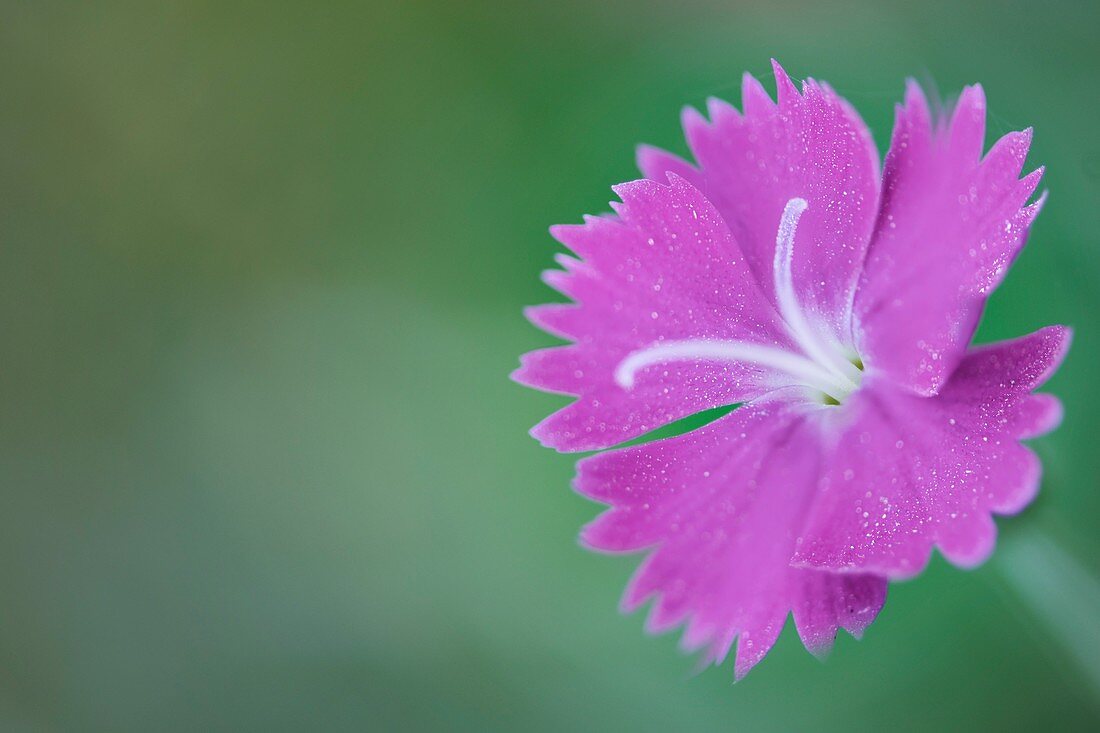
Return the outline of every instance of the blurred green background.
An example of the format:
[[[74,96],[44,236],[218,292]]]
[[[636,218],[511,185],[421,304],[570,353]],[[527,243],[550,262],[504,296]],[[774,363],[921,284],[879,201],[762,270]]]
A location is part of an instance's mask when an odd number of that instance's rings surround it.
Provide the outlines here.
[[[1095,607],[1080,606],[1100,578],[1097,309],[1100,305],[1100,176],[1098,3],[952,2],[642,2],[410,3],[4,3],[0,25],[0,386],[0,731],[718,730],[769,731],[1097,729],[1100,677],[1087,674],[1088,650],[1100,648]],[[526,429],[565,400],[522,389],[505,379],[522,351],[553,343],[522,320],[520,306],[554,298],[537,279],[556,249],[545,227],[607,210],[611,184],[636,177],[632,147],[643,140],[683,152],[678,110],[716,94],[736,101],[743,69],[766,79],[773,54],[796,76],[826,78],[859,108],[882,148],[907,74],[934,81],[945,97],[981,80],[990,101],[989,137],[1034,124],[1033,164],[1046,164],[1050,200],[1019,263],[990,305],[979,339],[1008,338],[1056,321],[1075,325],[1078,337],[1068,363],[1048,387],[1067,402],[1065,426],[1035,444],[1047,467],[1043,496],[1024,516],[1001,522],[1004,552],[973,573],[937,560],[919,580],[894,586],[883,614],[861,643],[844,636],[824,666],[805,653],[789,627],[770,657],[735,687],[730,665],[694,676],[673,635],[646,639],[640,616],[621,618],[615,604],[636,559],[590,556],[575,544],[575,530],[598,510],[569,490],[573,459],[539,448]],[[1052,539],[1085,570],[1075,584],[1041,562],[1005,567],[1038,535]],[[1013,589],[1029,572],[1055,585],[1045,612]]]

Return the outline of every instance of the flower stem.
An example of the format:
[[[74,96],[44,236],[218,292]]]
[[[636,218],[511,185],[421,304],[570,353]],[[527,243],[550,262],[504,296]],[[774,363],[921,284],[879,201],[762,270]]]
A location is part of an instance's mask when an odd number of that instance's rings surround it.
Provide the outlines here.
[[[1100,697],[1100,584],[1085,567],[1047,536],[1037,531],[1032,530],[1005,538],[998,550],[997,571],[1043,626],[1051,639],[1057,642],[1088,680],[1093,692]]]

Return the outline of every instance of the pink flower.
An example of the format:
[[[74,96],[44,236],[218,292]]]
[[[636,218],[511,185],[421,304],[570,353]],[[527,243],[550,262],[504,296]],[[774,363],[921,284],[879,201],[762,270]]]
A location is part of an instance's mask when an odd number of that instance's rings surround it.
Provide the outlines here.
[[[800,93],[776,63],[777,103],[752,76],[744,75],[741,112],[718,100],[708,101],[709,121],[690,108],[682,120],[695,165],[652,147],[639,150],[644,179],[615,187],[614,216],[588,217],[583,225],[553,227],[552,234],[580,257],[558,256],[562,270],[547,271],[545,281],[575,302],[529,308],[532,323],[573,343],[528,353],[513,378],[525,385],[578,398],[532,429],[537,440],[561,451],[600,451],[707,408],[743,403],[737,410],[684,435],[589,456],[578,463],[577,491],[612,507],[582,530],[583,544],[605,552],[650,551],[626,590],[623,605],[628,610],[655,598],[646,627],[658,632],[684,623],[683,645],[718,663],[736,646],[735,673],[739,679],[771,649],[789,613],[810,652],[826,652],[840,627],[859,637],[884,604],[887,582],[920,574],[935,547],[956,566],[973,567],[991,555],[997,533],[991,515],[1017,513],[1034,498],[1041,464],[1020,441],[1052,430],[1061,420],[1060,402],[1050,395],[1031,393],[1055,371],[1069,346],[1070,329],[1053,325],[1016,340],[968,349],[986,299],[1019,252],[1043,199],[1029,204],[1042,169],[1020,178],[1031,130],[1004,135],[983,158],[985,102],[981,86],[966,87],[947,121],[936,121],[920,88],[910,81],[881,175],[874,143],[857,113],[826,84],[807,79]]]

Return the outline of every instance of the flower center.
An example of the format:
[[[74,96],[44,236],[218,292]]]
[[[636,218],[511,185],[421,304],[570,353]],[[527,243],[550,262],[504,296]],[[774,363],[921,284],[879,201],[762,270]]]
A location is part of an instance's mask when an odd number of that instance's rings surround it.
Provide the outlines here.
[[[773,266],[776,301],[787,331],[798,351],[745,341],[701,338],[663,341],[631,353],[616,367],[615,380],[623,389],[632,389],[637,372],[649,366],[672,361],[702,361],[733,362],[763,367],[775,374],[777,386],[802,386],[811,390],[822,404],[839,405],[860,386],[864,367],[858,356],[846,349],[828,330],[807,316],[799,304],[794,288],[792,270],[794,242],[799,219],[808,206],[806,199],[793,198],[787,202],[780,219]]]

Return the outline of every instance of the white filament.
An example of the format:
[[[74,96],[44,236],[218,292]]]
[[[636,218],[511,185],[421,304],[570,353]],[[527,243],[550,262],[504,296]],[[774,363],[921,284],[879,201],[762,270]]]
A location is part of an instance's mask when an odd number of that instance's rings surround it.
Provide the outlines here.
[[[623,389],[632,389],[637,372],[651,365],[673,361],[714,361],[747,364],[768,368],[789,381],[784,384],[808,386],[823,393],[839,402],[857,389],[862,375],[860,369],[841,352],[839,346],[826,337],[807,320],[795,294],[792,271],[794,241],[800,216],[809,206],[804,198],[791,198],[782,212],[777,233],[774,263],[774,280],[776,301],[789,334],[802,353],[744,341],[697,338],[664,342],[632,352],[616,368],[614,378]]]
[[[806,199],[796,197],[788,201],[781,216],[776,239],[776,251],[774,261],[774,278],[775,292],[780,311],[792,337],[809,357],[850,383],[852,390],[856,387],[860,377],[858,368],[835,349],[823,344],[818,332],[808,322],[798,302],[794,289],[792,269],[794,244],[799,219],[808,206]]]
[[[665,341],[660,344],[633,352],[619,364],[615,371],[615,381],[625,389],[633,388],[635,373],[649,366],[672,361],[701,360],[751,364],[770,368],[782,373],[795,380],[796,384],[812,387],[836,397],[845,396],[851,392],[854,386],[837,378],[835,374],[823,369],[813,361],[797,354],[782,349],[741,341],[692,339],[688,340]]]

